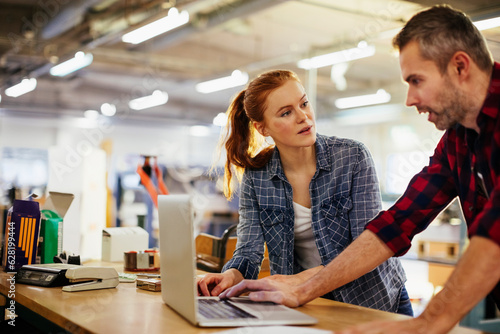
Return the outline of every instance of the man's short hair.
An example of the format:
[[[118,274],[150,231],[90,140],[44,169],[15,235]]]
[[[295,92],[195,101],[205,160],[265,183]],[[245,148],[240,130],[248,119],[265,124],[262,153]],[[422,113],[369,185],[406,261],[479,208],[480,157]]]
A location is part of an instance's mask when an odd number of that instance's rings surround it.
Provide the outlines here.
[[[431,60],[435,62],[442,74],[446,72],[447,66],[453,55],[458,51],[462,51],[468,54],[482,71],[490,70],[493,65],[493,58],[486,44],[485,39],[466,14],[447,5],[436,5],[424,11],[419,12],[412,17],[398,34],[393,38],[393,46],[400,51],[410,42],[415,40],[419,43],[421,55],[424,59]]]

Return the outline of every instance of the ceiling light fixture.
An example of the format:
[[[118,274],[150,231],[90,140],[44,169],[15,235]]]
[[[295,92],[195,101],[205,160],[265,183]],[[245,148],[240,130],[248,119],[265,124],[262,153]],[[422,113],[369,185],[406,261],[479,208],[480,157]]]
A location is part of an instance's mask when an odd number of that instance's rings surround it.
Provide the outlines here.
[[[189,22],[189,13],[186,11],[179,12],[174,6],[168,12],[167,16],[139,28],[122,36],[122,41],[127,43],[138,44],[171,30],[176,28]]]
[[[391,99],[391,95],[383,89],[378,89],[377,93],[373,94],[341,98],[335,100],[335,106],[340,109],[345,109],[364,106],[377,104],[388,103]]]
[[[116,106],[113,104],[107,103],[103,103],[105,104],[102,104],[100,109],[102,114],[105,116],[114,116],[116,113]]]
[[[37,80],[34,78],[29,79],[25,78],[19,83],[5,90],[5,94],[8,96],[13,97],[17,97],[32,91],[36,88],[37,84]]]
[[[400,104],[386,104],[382,105],[367,106],[362,108],[354,108],[337,111],[332,118],[332,123],[328,125],[329,127],[344,126],[360,126],[394,121],[400,119],[402,112]],[[320,133],[326,132],[324,131]]]
[[[337,90],[341,91],[345,91],[347,87],[347,81],[345,77],[345,75],[350,66],[349,67],[349,63],[345,62],[343,63],[339,63],[332,66],[331,69],[330,77],[331,81],[335,84]]]
[[[207,126],[199,125],[195,125],[197,126],[191,126],[189,130],[189,132],[191,136],[200,137],[205,137],[209,136],[211,131],[210,130]]]
[[[76,52],[74,57],[66,61],[55,66],[50,69],[50,74],[54,76],[64,77],[65,76],[80,69],[90,65],[93,60],[93,55],[90,53],[85,53],[81,51]]]
[[[356,48],[353,48],[339,51],[302,60],[298,61],[297,66],[300,68],[308,70],[309,69],[318,68],[332,65],[372,56],[375,54],[375,46],[369,45],[364,41],[361,41]]]
[[[99,112],[96,110],[89,109],[84,112],[84,116],[86,119],[95,120],[99,117]]]
[[[500,26],[500,17],[494,17],[496,18],[492,18],[478,21],[474,22],[474,24],[477,28],[479,30],[485,30],[495,28]]]
[[[151,95],[135,99],[130,101],[128,105],[132,109],[137,110],[141,110],[165,104],[168,100],[168,94],[165,92],[159,90],[155,90]]]
[[[222,90],[239,86],[244,85],[248,82],[249,77],[246,72],[242,72],[238,70],[234,70],[230,76],[220,78],[200,83],[197,84],[195,88],[197,92],[206,94]]]
[[[218,113],[216,117],[214,117],[213,121],[213,125],[221,127],[226,126],[228,119],[227,115],[228,114],[220,112],[222,113]]]

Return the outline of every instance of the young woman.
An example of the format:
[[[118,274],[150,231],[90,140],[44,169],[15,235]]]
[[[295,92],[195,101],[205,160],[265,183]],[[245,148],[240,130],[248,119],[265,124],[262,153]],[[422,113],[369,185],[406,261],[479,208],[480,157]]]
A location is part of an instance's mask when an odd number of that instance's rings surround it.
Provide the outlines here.
[[[262,74],[249,83],[248,87],[237,95],[228,110],[228,131],[224,142],[227,154],[225,169],[224,191],[227,198],[231,198],[236,181],[241,181],[237,247],[232,258],[224,267],[221,274],[208,274],[197,282],[200,295],[217,295],[244,279],[257,279],[263,257],[265,242],[268,248],[271,276],[265,279],[279,279],[281,275],[293,275],[298,283],[311,276],[332,260],[364,230],[365,223],[382,209],[378,183],[372,158],[364,145],[353,140],[322,136],[316,133],[314,111],[308,100],[303,86],[295,73],[284,70],[276,70]],[[412,315],[411,305],[404,284],[406,278],[398,259],[392,258],[374,270],[350,283],[329,293],[326,297],[335,300],[388,311]],[[263,145],[265,136],[273,139],[274,145]]]

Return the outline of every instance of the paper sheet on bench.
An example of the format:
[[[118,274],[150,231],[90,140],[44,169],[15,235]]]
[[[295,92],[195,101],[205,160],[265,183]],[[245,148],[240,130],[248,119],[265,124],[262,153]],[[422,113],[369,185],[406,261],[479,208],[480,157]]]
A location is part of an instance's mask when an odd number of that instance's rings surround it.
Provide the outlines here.
[[[297,334],[332,334],[332,331],[310,328],[303,327],[283,326],[258,326],[256,327],[242,327],[218,332],[216,333],[223,334],[274,334],[278,333]]]

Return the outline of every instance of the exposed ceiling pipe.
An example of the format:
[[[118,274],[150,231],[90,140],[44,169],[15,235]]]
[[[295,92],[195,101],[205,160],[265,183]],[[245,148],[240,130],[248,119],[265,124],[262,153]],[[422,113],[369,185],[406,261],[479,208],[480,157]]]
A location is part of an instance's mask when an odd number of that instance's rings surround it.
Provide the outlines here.
[[[91,49],[95,48],[104,44],[113,44],[121,41],[121,38],[124,33],[134,30],[136,25],[138,26],[155,21],[164,17],[170,7],[166,6],[167,7],[160,6],[164,9],[156,10],[157,14],[152,14],[149,8],[136,10],[125,15],[123,11],[115,13],[112,15],[102,19],[91,20],[89,23],[92,30],[98,33],[97,37],[85,46]],[[220,6],[221,1],[226,5],[228,4],[228,0],[196,0],[185,6],[181,7],[183,11],[186,10],[194,16],[201,12],[208,12],[212,8]],[[111,2],[116,0],[107,0]],[[134,29],[129,28],[134,27]]]
[[[44,39],[50,39],[59,35],[75,27],[82,22],[83,22],[84,16],[88,9],[101,2],[104,0],[75,0],[69,1],[66,5],[59,7],[55,5],[49,8],[45,9],[54,12],[54,17],[41,29],[41,37]],[[108,4],[109,4],[109,1],[103,1]]]
[[[193,6],[186,6],[187,10],[191,10],[197,19],[195,22],[175,30],[164,36],[160,36],[145,46],[136,47],[135,50],[140,51],[149,51],[157,49],[163,49],[177,42],[202,29],[207,29],[239,17],[247,16],[251,14],[279,4],[284,0],[256,0],[252,1],[244,0],[237,0],[233,2],[214,0],[203,1],[195,2]],[[76,0],[61,8],[59,13],[44,27],[41,33],[43,38],[51,38],[59,35],[77,25],[83,18],[86,11],[100,3],[109,2],[109,0]],[[53,64],[47,63],[35,69],[29,73],[29,76],[35,78],[46,74]],[[102,40],[91,42],[81,48],[89,47],[93,48],[106,42],[105,37]],[[210,8],[216,8],[211,11],[207,11]],[[209,14],[203,14],[206,10]]]
[[[52,18],[42,29],[40,33],[41,37],[45,39],[49,39],[58,36],[75,27],[83,21],[86,12],[90,9],[101,11],[110,6],[119,0],[76,0],[60,7],[56,3],[52,6],[45,5],[44,9]],[[37,78],[48,73],[53,64],[48,62],[22,75],[27,77]],[[81,49],[89,47],[93,48],[103,43],[104,41],[99,40],[100,44],[93,40],[94,45],[82,45]],[[12,54],[12,50],[8,52]]]
[[[283,3],[283,0],[256,0],[252,1],[244,0],[240,0],[228,4],[227,1],[221,1],[216,9],[207,14],[199,14],[191,12],[187,9],[191,16],[194,16],[190,23],[172,31],[167,34],[161,35],[146,43],[139,44],[132,47],[133,50],[144,51],[149,51],[160,50],[179,42],[202,29],[207,29],[239,17],[244,17],[271,7]]]
[[[105,44],[118,42],[126,29],[132,24],[143,21],[149,18],[150,16],[147,11],[137,11],[124,16],[122,12],[116,13],[104,19],[94,20],[90,21],[89,24],[92,30],[98,34],[98,36],[86,45],[89,49],[93,49],[102,45]]]
[[[180,121],[184,125],[199,125],[200,121],[209,124],[213,121],[213,115],[217,114],[220,110],[216,108],[211,108],[205,104],[201,105],[195,104],[187,105],[180,103],[176,103],[173,101],[169,101],[168,113],[159,114],[151,113],[130,113],[115,120],[123,124],[129,123],[133,124],[147,117],[149,119],[154,119],[154,123],[165,121],[170,122]],[[0,108],[0,120],[2,116],[9,116],[22,117],[32,119],[37,119],[44,118],[49,119],[54,116],[54,112],[53,105],[42,103],[32,104],[34,103],[22,103],[16,102],[12,101],[2,101],[2,108]],[[71,106],[66,104],[58,104],[58,111],[61,116],[71,116],[80,117],[84,108]],[[204,116],[196,117],[196,111],[202,109],[208,111]],[[115,119],[110,119],[112,123]]]

